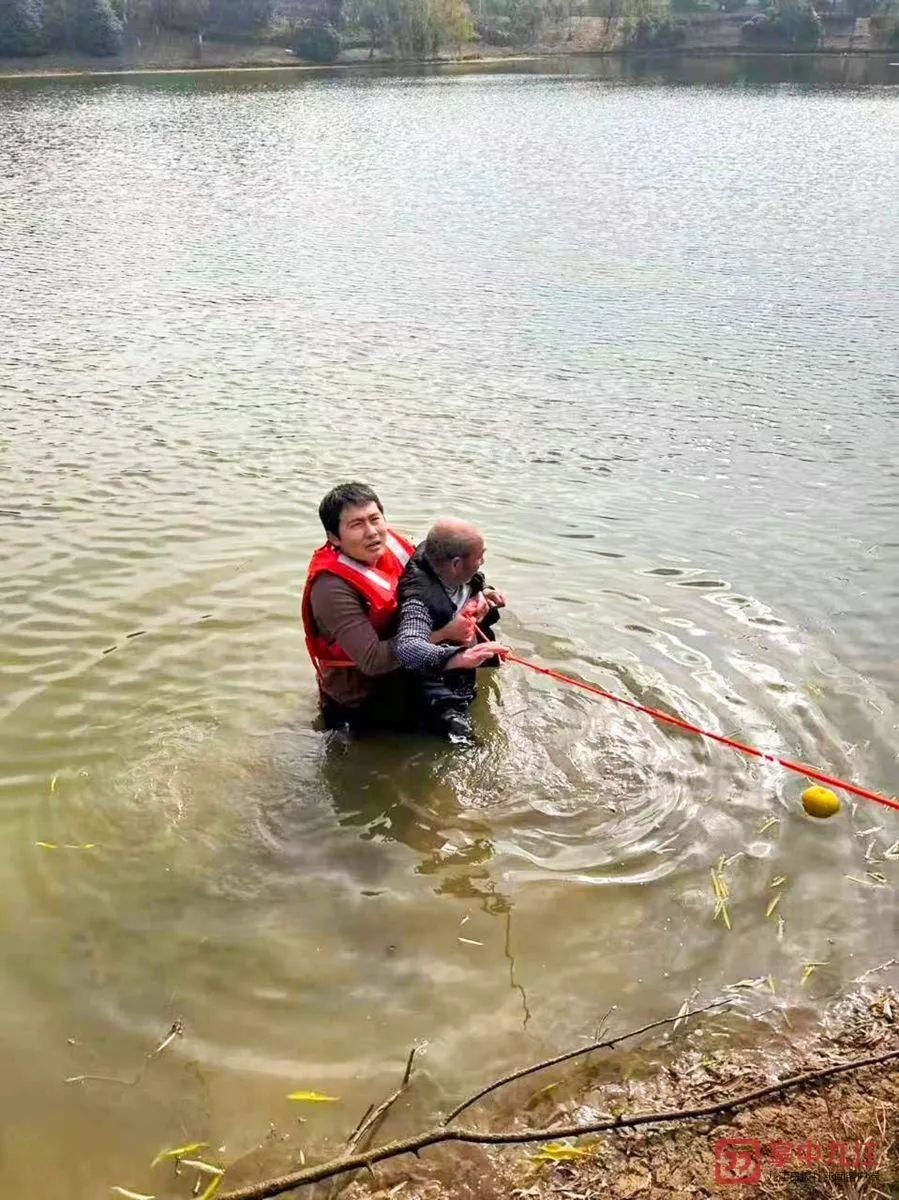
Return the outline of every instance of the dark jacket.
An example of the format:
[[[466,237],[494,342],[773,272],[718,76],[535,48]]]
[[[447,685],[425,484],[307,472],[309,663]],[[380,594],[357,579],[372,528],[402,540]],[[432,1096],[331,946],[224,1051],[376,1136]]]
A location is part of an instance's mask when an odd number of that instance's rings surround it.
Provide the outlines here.
[[[406,566],[398,587],[398,599],[401,608],[405,600],[415,599],[422,602],[431,616],[433,630],[439,629],[450,621],[455,614],[455,606],[442,582],[428,559],[423,544],[418,547]],[[476,670],[452,670],[445,672],[432,672],[422,677],[422,690],[425,701],[432,708],[442,709],[469,705],[474,698],[476,689]],[[499,619],[499,612],[493,607],[478,625],[489,640],[496,640],[490,629]],[[469,584],[471,597],[475,597],[485,589],[484,573],[476,572]],[[484,665],[492,665],[495,660],[490,660]]]

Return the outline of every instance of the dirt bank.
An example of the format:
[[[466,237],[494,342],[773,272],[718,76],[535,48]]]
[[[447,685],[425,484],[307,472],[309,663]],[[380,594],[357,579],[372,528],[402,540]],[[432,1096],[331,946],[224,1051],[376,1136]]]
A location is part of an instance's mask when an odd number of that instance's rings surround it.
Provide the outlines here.
[[[565,1143],[582,1152],[570,1162],[533,1162],[541,1146],[502,1149],[470,1147],[428,1150],[418,1162],[407,1157],[375,1167],[375,1181],[356,1181],[342,1193],[346,1200],[494,1200],[502,1197],[571,1200],[700,1200],[710,1197],[780,1200],[826,1200],[831,1197],[899,1197],[899,1063],[894,1062],[805,1086],[709,1121],[681,1121],[662,1127],[636,1129]],[[690,1032],[662,1038],[631,1055],[609,1054],[561,1079],[551,1071],[522,1081],[472,1112],[483,1129],[539,1127],[595,1121],[600,1115],[697,1108],[809,1070],[899,1049],[899,997],[892,991],[869,989],[835,1006],[818,1023],[806,1013],[806,1028],[789,1030],[780,1018],[763,1033],[756,1022],[735,1024],[733,1017],[704,1019]],[[717,1141],[729,1138],[744,1139],[745,1157],[738,1159]],[[752,1183],[726,1182],[735,1172]]]

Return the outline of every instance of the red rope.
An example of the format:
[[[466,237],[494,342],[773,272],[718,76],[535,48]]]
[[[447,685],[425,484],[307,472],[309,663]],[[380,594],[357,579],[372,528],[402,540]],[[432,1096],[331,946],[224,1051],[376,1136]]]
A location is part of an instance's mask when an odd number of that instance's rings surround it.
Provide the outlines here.
[[[514,662],[538,673],[612,701],[688,732],[708,738],[745,754],[765,760],[812,779],[899,811],[899,799],[888,797],[879,793],[822,772],[803,764],[769,754],[742,742],[707,730],[674,716],[617,696],[602,689],[510,653],[505,656],[507,661]],[[483,633],[478,628],[479,635],[483,638]]]

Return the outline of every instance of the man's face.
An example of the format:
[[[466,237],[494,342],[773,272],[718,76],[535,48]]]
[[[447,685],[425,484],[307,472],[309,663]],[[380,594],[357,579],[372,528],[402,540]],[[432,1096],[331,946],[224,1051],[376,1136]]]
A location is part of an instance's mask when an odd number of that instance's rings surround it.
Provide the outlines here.
[[[457,586],[469,582],[483,563],[486,549],[483,539],[478,539],[473,545],[469,553],[464,557],[453,559],[451,563],[451,581]]]
[[[382,554],[386,545],[387,523],[377,504],[372,501],[359,506],[345,506],[341,513],[339,525],[339,536],[336,540],[330,533],[329,540],[348,556],[368,565],[373,565]]]

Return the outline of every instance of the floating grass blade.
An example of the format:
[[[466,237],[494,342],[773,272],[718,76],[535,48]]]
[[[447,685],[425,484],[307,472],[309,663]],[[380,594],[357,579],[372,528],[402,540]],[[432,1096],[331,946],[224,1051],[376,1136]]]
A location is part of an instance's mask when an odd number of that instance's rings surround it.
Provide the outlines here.
[[[224,1169],[199,1159],[184,1158],[180,1161],[182,1165],[196,1170],[203,1174],[217,1178],[224,1174]]]
[[[782,893],[778,893],[769,903],[765,913],[766,919],[770,918],[777,908],[782,898]]]
[[[775,817],[769,817],[758,830],[759,836],[765,833],[774,826],[780,824],[780,819]]]
[[[150,1194],[141,1193],[118,1186],[112,1186],[111,1191],[129,1200],[155,1200],[155,1196]]]
[[[199,1198],[199,1200],[211,1200],[220,1188],[222,1181],[222,1174],[211,1180],[207,1187]]]
[[[685,1018],[685,1015],[689,1008],[689,997],[683,1001],[683,1002],[678,1011],[677,1016],[672,1028],[672,1035],[677,1032],[678,1028]]]
[[[287,1095],[288,1100],[300,1102],[323,1103],[333,1103],[339,1101],[338,1097],[329,1096],[316,1091],[296,1091]]]
[[[804,964],[801,980],[801,985],[804,986],[818,967],[827,965],[827,963],[820,961],[809,961]]]
[[[715,916],[715,920],[720,916],[729,932],[732,928],[728,907],[726,900],[721,899],[716,903]]]
[[[194,1142],[180,1146],[162,1149],[155,1157],[151,1163],[151,1167],[155,1167],[162,1162],[180,1159],[187,1155],[191,1155],[208,1146],[208,1142]]]

